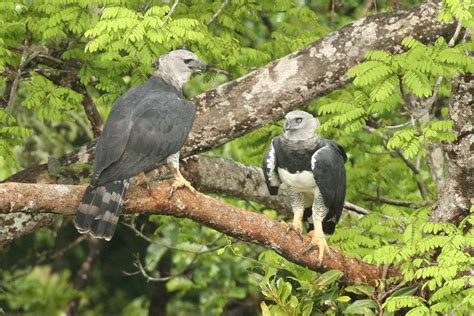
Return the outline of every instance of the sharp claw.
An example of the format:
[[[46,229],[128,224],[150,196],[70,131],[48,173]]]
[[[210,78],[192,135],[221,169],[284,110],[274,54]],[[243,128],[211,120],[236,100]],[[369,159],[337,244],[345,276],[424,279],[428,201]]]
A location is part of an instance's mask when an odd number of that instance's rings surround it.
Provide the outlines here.
[[[152,194],[151,188],[149,187],[147,183],[145,183],[145,187],[149,195],[151,196]]]
[[[288,224],[287,225],[286,233],[287,235],[290,231],[291,230],[295,231],[301,240],[303,240],[303,229],[297,225],[290,223]]]
[[[315,249],[312,243],[306,250],[304,250],[303,254],[307,254],[309,252],[314,250]]]
[[[188,189],[193,193],[197,192],[196,191],[196,189],[185,179],[181,177],[179,177],[172,183],[169,197],[171,198],[173,194],[177,191],[177,189],[184,187]]]
[[[323,236],[319,236],[317,235],[313,232],[311,232],[312,236],[311,245],[305,250],[303,254],[305,254],[310,251],[315,250],[317,247],[318,251],[318,260],[320,265],[321,265],[325,254],[327,253],[330,257],[330,249],[325,239],[324,234]]]
[[[176,187],[172,186],[170,191],[169,194],[169,199],[171,199],[171,198],[176,191]]]

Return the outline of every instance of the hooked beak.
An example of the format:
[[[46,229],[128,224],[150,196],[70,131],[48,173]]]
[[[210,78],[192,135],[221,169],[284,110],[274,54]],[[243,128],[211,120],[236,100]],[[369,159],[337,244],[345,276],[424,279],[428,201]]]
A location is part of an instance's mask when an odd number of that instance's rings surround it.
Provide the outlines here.
[[[292,129],[292,126],[290,122],[289,121],[285,121],[284,126],[284,130],[286,131]]]
[[[187,66],[190,68],[195,72],[199,72],[199,73],[207,70],[207,65],[203,62],[199,60],[194,60]]]

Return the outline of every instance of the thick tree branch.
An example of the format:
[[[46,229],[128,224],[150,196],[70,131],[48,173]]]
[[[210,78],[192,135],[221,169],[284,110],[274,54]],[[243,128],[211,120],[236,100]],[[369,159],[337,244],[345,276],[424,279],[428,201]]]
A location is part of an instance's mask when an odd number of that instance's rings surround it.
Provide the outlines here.
[[[125,213],[146,214],[157,214],[188,218],[241,240],[258,244],[276,251],[291,261],[318,271],[325,271],[331,269],[339,269],[345,273],[344,281],[354,283],[366,282],[372,284],[378,279],[382,279],[382,267],[371,265],[346,255],[335,248],[331,248],[330,256],[326,255],[319,266],[317,251],[305,252],[311,243],[308,236],[301,239],[294,231],[286,232],[287,226],[261,214],[249,212],[227,204],[200,193],[193,194],[186,190],[179,190],[169,199],[171,185],[167,182],[149,184],[152,195],[139,186],[132,187],[129,193],[129,198],[126,204]],[[5,183],[0,185],[0,213],[16,212],[31,213],[46,212],[62,214],[74,214],[86,186],[37,184]],[[399,276],[399,271],[397,267],[392,267],[388,272],[387,277]]]

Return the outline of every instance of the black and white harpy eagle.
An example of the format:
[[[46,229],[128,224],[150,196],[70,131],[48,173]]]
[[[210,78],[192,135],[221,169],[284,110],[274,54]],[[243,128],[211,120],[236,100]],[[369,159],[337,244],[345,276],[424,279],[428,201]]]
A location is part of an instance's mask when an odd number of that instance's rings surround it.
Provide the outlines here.
[[[329,250],[324,234],[332,234],[340,218],[344,203],[346,184],[346,175],[344,163],[347,158],[343,148],[334,142],[320,138],[314,131],[319,125],[319,121],[310,114],[303,111],[292,111],[285,116],[284,135],[273,138],[263,162],[263,171],[270,194],[276,195],[281,184],[286,187],[294,215],[293,222],[289,227],[301,235],[303,231],[303,219],[309,219],[310,213],[314,227],[311,244],[319,249],[319,260],[322,261],[325,250]]]
[[[77,210],[75,225],[80,233],[88,233],[97,238],[111,239],[116,228],[131,177],[155,168],[165,160],[175,177],[174,189],[185,186],[194,191],[189,182],[185,180],[179,171],[179,151],[185,142],[195,117],[195,108],[192,102],[183,98],[182,87],[190,78],[193,73],[204,70],[207,66],[193,53],[186,50],[174,50],[167,54],[160,56],[155,64],[157,69],[150,79],[144,84],[134,87],[117,99],[109,115],[97,144],[92,179]]]

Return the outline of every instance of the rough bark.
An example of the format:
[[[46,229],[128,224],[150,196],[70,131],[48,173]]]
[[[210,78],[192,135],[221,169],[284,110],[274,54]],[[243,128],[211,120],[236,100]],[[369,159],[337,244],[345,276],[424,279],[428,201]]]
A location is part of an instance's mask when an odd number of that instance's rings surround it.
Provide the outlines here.
[[[448,175],[445,180],[445,184],[439,193],[439,197],[438,202],[434,205],[430,220],[438,222],[449,222],[458,223],[469,211],[472,205],[472,199],[474,196],[474,180],[473,173],[474,165],[472,157],[472,145],[474,141],[474,137],[472,133],[472,112],[474,96],[474,75],[467,74],[459,77],[454,83],[453,88],[453,93],[449,103],[449,116],[454,122],[453,130],[457,137],[454,142],[445,144],[443,147],[444,152],[447,156],[447,167]]]
[[[384,278],[383,268],[369,264],[355,258],[346,255],[336,248],[331,248],[330,255],[326,255],[320,266],[317,251],[306,251],[310,246],[310,237],[306,236],[301,238],[293,231],[287,232],[287,225],[271,219],[264,215],[243,210],[199,193],[194,194],[186,190],[178,190],[170,199],[170,191],[171,187],[169,182],[149,184],[150,196],[147,190],[139,186],[132,187],[125,208],[125,213],[144,214],[158,214],[189,218],[195,221],[241,240],[258,244],[276,251],[289,260],[317,271],[326,271],[332,269],[338,269],[344,272],[344,281],[352,283],[367,283],[374,284],[376,280]],[[25,213],[47,212],[61,214],[74,214],[86,187],[81,185],[60,185],[38,184],[5,183],[0,185],[0,213],[20,212]],[[386,275],[387,277],[400,276],[398,267],[391,267]]]
[[[440,24],[437,20],[440,3],[430,1],[413,9],[379,14],[359,20],[331,33],[310,45],[254,71],[243,77],[192,98],[198,109],[198,114],[188,141],[182,152],[183,157],[216,147],[237,137],[281,117],[287,112],[305,105],[316,97],[326,94],[348,83],[349,79],[345,74],[348,69],[362,60],[365,52],[374,49],[383,49],[393,52],[401,51],[400,41],[407,36],[411,36],[425,43],[432,42],[440,36],[448,37],[454,32],[455,24]],[[56,180],[48,175],[46,165],[38,168],[29,169],[11,178],[10,181],[29,182],[33,179],[51,183]],[[21,236],[23,231],[19,226],[10,229],[4,217],[0,217],[0,224],[9,239]],[[90,161],[93,150],[83,150],[77,155],[69,155],[65,161],[73,163],[82,156],[81,161]],[[92,142],[87,148],[94,148]],[[51,217],[45,217],[51,222]]]

